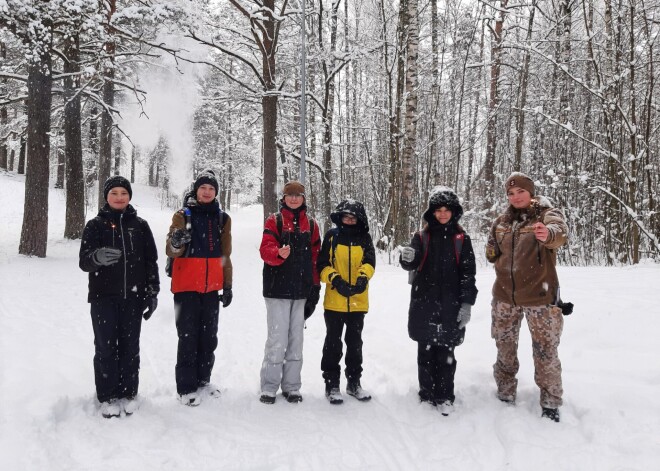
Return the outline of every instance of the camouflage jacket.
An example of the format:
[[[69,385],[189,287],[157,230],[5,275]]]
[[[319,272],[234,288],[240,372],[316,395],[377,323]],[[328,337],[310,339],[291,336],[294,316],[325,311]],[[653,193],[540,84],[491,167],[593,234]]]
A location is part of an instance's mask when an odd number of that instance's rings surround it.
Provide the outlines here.
[[[521,306],[536,306],[554,304],[559,285],[556,269],[556,250],[566,242],[568,229],[561,211],[551,207],[550,203],[545,197],[534,197],[529,207],[523,210],[516,209],[510,206],[505,213],[499,216],[491,227],[488,242],[486,246],[486,257],[490,262],[495,264],[496,278],[492,291],[494,300]],[[539,222],[545,224],[549,232],[546,242],[540,242],[535,238],[533,225]]]

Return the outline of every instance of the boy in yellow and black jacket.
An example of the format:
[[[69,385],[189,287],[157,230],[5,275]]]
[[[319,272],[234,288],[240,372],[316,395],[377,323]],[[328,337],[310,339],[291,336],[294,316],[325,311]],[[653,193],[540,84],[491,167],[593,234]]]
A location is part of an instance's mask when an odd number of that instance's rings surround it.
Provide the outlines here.
[[[346,343],[345,374],[348,382],[346,392],[361,401],[368,401],[372,397],[361,388],[360,380],[362,372],[362,333],[365,315],[368,311],[368,284],[375,271],[375,252],[369,229],[366,213],[362,204],[354,200],[343,200],[331,215],[331,219],[336,226],[325,234],[317,264],[321,279],[326,285],[324,302],[326,331],[321,367],[326,388],[326,396],[332,404],[341,404],[343,400],[339,387],[341,370],[340,363],[342,355],[342,333],[345,324],[346,328],[345,339]]]

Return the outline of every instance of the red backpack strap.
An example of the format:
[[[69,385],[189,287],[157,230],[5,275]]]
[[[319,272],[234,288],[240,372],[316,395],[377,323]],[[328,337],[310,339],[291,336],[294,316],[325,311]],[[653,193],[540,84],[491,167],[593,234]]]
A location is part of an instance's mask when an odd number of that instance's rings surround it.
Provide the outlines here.
[[[428,251],[430,238],[430,234],[428,230],[423,230],[418,232],[422,243],[422,258],[418,267],[417,272],[421,272],[425,262],[428,255]]]
[[[462,250],[463,241],[465,236],[463,232],[459,232],[455,234],[454,235],[454,242],[455,256],[457,265],[461,264],[460,263],[460,258]]]

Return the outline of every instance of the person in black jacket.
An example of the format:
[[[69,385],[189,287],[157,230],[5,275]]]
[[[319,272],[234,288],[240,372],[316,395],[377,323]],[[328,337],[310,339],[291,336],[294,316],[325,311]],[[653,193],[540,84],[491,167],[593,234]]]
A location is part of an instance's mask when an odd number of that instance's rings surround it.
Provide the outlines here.
[[[151,230],[146,221],[138,217],[135,209],[129,204],[132,194],[130,182],[122,176],[112,176],[104,183],[104,195],[106,202],[96,217],[87,223],[83,232],[79,256],[79,267],[89,273],[89,288],[88,301],[91,305],[95,350],[94,363],[96,390],[103,418],[119,417],[122,411],[128,416],[137,409],[138,377],[140,361],[139,352],[139,341],[142,318],[148,320],[157,307],[157,295],[159,291],[159,279],[157,263],[157,250]]]
[[[455,348],[464,341],[465,327],[471,316],[470,310],[476,299],[477,291],[475,284],[476,263],[470,239],[458,222],[463,214],[463,210],[455,193],[448,188],[440,187],[431,192],[428,208],[423,216],[426,224],[422,230],[414,235],[410,245],[401,249],[400,261],[403,268],[411,272],[412,284],[408,326],[409,336],[419,344],[417,357],[420,400],[438,407],[443,416],[453,412],[454,396],[454,377],[456,369]]]

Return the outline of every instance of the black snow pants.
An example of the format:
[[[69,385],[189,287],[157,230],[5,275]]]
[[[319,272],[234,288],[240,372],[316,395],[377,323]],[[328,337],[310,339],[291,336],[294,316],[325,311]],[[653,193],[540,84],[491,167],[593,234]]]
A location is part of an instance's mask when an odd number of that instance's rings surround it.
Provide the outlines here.
[[[178,394],[182,395],[192,393],[205,384],[210,382],[211,374],[215,360],[214,352],[218,346],[217,330],[218,332],[219,304],[218,291],[212,291],[207,293],[187,292],[175,293],[174,298],[178,339],[178,349],[175,373]]]
[[[99,402],[106,402],[112,399],[129,398],[135,397],[138,392],[140,358],[139,353],[139,340],[141,329],[142,313],[143,307],[141,301],[134,299],[123,299],[119,297],[111,297],[97,300],[91,302],[91,317],[93,326],[95,351],[94,360],[95,384]]]
[[[454,347],[449,347],[442,345],[429,345],[424,342],[418,342],[418,354],[417,358],[418,368],[418,376],[420,388],[419,395],[422,401],[438,404],[447,401],[453,403],[455,399],[454,390],[454,379],[456,368],[456,361],[454,353]]]
[[[325,311],[324,315],[326,326],[326,335],[322,355],[321,367],[327,390],[339,387],[341,370],[340,363],[342,356],[342,335],[344,324],[346,328],[345,339],[346,344],[345,375],[349,383],[359,381],[363,372],[362,364],[363,360],[362,349],[363,344],[362,335],[365,313],[347,313],[331,311]]]

